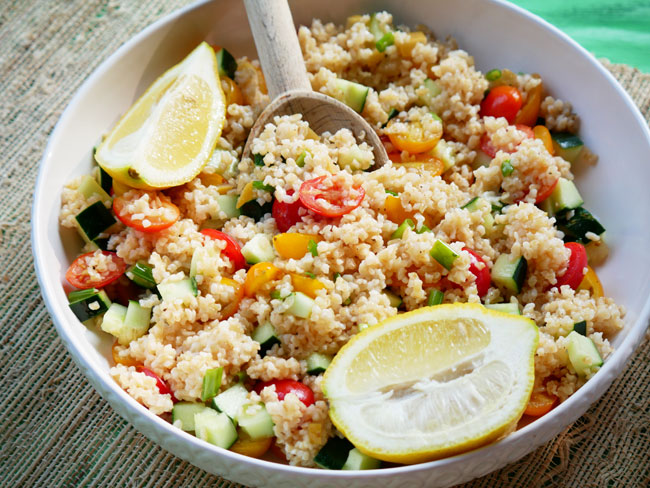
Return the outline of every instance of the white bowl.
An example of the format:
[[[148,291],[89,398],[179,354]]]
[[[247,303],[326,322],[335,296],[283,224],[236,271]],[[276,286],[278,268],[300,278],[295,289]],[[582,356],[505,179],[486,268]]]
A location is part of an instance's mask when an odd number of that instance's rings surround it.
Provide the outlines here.
[[[643,118],[618,83],[591,55],[549,24],[516,7],[499,0],[423,1],[419,0],[318,2],[296,1],[292,6],[296,24],[308,24],[312,17],[341,22],[350,14],[386,9],[394,13],[397,23],[429,25],[440,38],[453,34],[461,47],[473,55],[480,70],[507,66],[515,71],[540,72],[549,91],[561,99],[570,101],[582,119],[581,137],[600,157],[600,163],[580,176],[578,183],[583,196],[608,229],[612,253],[606,265],[598,269],[607,293],[627,308],[626,327],[613,341],[616,350],[598,374],[571,398],[545,416],[499,442],[462,455],[423,464],[366,472],[329,471],[292,467],[249,458],[212,446],[166,423],[133,400],[109,376],[110,340],[80,324],[68,307],[63,287],[64,273],[80,247],[76,236],[60,229],[57,218],[62,187],[69,179],[90,171],[92,146],[154,79],[204,39],[226,46],[237,55],[254,56],[254,47],[241,2],[223,1],[193,4],[157,22],[127,42],[107,60],[86,80],[57,123],[43,158],[36,187],[32,219],[32,243],[38,277],[46,304],[62,339],[78,366],[115,410],[149,438],[180,457],[208,471],[248,485],[282,487],[448,486],[479,477],[518,459],[559,433],[601,396],[621,370],[643,336],[650,311],[649,253],[645,250],[650,239],[650,194],[646,187],[650,177],[650,135]]]

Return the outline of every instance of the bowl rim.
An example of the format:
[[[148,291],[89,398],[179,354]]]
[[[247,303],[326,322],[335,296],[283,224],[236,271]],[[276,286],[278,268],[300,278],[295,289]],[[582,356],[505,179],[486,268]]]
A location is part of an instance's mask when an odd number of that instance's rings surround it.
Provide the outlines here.
[[[625,365],[643,338],[650,316],[650,295],[646,300],[635,322],[627,325],[628,331],[622,341],[597,374],[550,414],[539,418],[497,442],[457,455],[423,463],[363,471],[334,471],[287,465],[249,457],[211,445],[177,428],[151,412],[132,398],[113,381],[108,374],[97,372],[88,354],[77,343],[79,339],[69,330],[54,294],[54,281],[45,279],[47,266],[43,259],[44,250],[47,245],[47,223],[40,216],[42,188],[46,184],[44,174],[63,128],[72,116],[81,100],[97,79],[101,78],[118,61],[136,45],[156,31],[191,12],[208,4],[212,0],[200,0],[167,14],[146,27],[128,40],[97,66],[78,88],[66,106],[49,137],[44,154],[39,163],[31,214],[31,242],[36,274],[44,302],[60,337],[77,365],[102,397],[111,403],[106,392],[117,394],[129,414],[140,418],[160,434],[164,433],[204,451],[225,457],[234,462],[247,464],[258,469],[323,478],[344,479],[382,478],[419,471],[426,471],[447,465],[461,463],[484,456],[485,452],[506,448],[524,436],[531,437],[533,448],[521,454],[520,458],[548,440],[543,433],[555,418],[572,412],[574,406],[602,383],[609,383],[604,390],[609,387],[614,378],[621,374]],[[609,71],[590,53],[558,28],[532,13],[505,0],[482,0],[494,6],[507,9],[548,31],[565,43],[572,53],[586,59],[621,97],[641,128],[650,147],[650,130],[639,110],[628,94]],[[122,412],[112,408],[140,432],[160,446],[161,442],[152,438],[150,433],[146,434]],[[580,416],[588,409],[591,402],[578,407]]]

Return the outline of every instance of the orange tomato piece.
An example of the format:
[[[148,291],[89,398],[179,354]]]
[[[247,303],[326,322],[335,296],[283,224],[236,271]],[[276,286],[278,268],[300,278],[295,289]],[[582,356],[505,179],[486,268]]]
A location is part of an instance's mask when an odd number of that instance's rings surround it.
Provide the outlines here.
[[[274,236],[273,239],[273,244],[278,254],[285,259],[301,259],[309,250],[309,241],[319,242],[322,239],[318,236],[313,234],[289,233],[282,233]]]
[[[239,283],[229,278],[222,278],[221,283],[234,288],[235,294],[231,302],[226,305],[222,310],[221,320],[224,320],[230,317],[236,313],[239,307],[239,305],[244,295],[244,287]]]
[[[259,458],[265,454],[269,449],[273,441],[274,437],[263,438],[254,440],[247,438],[240,437],[230,448],[231,451],[254,458]]]
[[[243,95],[239,87],[234,80],[226,76],[221,77],[222,82],[222,86],[226,100],[228,105],[233,104],[243,105],[244,103]]]
[[[530,127],[534,126],[538,118],[540,108],[543,94],[543,84],[540,82],[536,87],[532,89],[528,95],[527,100],[517,114],[514,123],[526,125]]]
[[[121,364],[125,366],[137,366],[141,364],[134,359],[129,357],[123,357],[119,356],[118,351],[119,342],[116,340],[113,344],[111,350],[113,359],[115,364]]]
[[[276,279],[281,271],[279,268],[268,262],[262,262],[254,265],[247,272],[243,287],[245,296],[250,297],[254,296],[264,285]]]
[[[394,163],[396,167],[402,166],[406,168],[413,168],[428,172],[434,176],[440,176],[444,171],[444,163],[438,158],[429,152],[425,153],[417,154],[412,158],[407,158],[405,161],[402,157],[402,153],[398,152],[392,152],[388,154],[389,159]]]
[[[437,130],[433,133],[425,133],[424,129],[421,123],[417,122],[409,122],[407,125],[407,131],[402,133],[392,133],[388,134],[391,143],[400,151],[405,151],[411,154],[417,154],[432,150],[438,143],[442,136],[442,126],[438,125],[439,130]]]
[[[589,290],[594,298],[599,298],[604,296],[604,291],[601,282],[598,277],[596,273],[590,265],[586,268],[588,269],[579,286],[578,285],[578,290]]]
[[[408,218],[412,219],[416,212],[407,212],[404,208],[401,202],[401,198],[391,195],[387,195],[385,202],[385,213],[388,219],[395,223],[400,224]]]
[[[301,292],[313,299],[316,297],[318,290],[326,288],[324,284],[318,280],[313,278],[295,273],[290,273],[291,278],[293,287],[295,291]]]
[[[552,395],[543,390],[541,391],[534,391],[531,395],[528,404],[524,413],[530,416],[539,417],[544,415],[550,411],[557,403],[558,399],[555,395]]]
[[[206,186],[218,186],[222,185],[226,182],[225,178],[221,175],[217,173],[200,173],[199,178],[202,184]]]
[[[551,156],[554,156],[554,150],[553,143],[551,135],[549,131],[544,125],[538,125],[533,128],[533,132],[536,139],[538,139],[542,141],[545,147]]]

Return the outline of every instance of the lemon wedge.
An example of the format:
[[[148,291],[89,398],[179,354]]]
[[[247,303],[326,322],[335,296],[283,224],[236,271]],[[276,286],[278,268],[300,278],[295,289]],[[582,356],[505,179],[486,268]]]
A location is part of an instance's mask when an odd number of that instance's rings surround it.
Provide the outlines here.
[[[395,316],[365,330],[354,337],[339,351],[325,372],[322,386],[330,406],[330,417],[334,424],[359,450],[372,457],[386,461],[409,464],[453,455],[488,443],[511,431],[525,410],[534,382],[534,356],[538,342],[538,330],[534,322],[524,317],[493,311],[476,304],[452,304],[424,308]]]
[[[166,188],[182,184],[194,178],[208,161],[219,137],[225,120],[225,99],[220,83],[215,53],[207,43],[203,42],[182,61],[159,77],[135,103],[122,118],[98,147],[95,156],[100,166],[117,181],[132,187],[144,189]]]

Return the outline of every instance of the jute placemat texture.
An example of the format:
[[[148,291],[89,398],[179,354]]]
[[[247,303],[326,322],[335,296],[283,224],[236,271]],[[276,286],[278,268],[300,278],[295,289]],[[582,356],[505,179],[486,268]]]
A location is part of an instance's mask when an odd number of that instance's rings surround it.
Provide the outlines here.
[[[239,486],[202,471],[170,454],[137,432],[111,409],[79,372],[59,339],[42,300],[35,275],[30,248],[30,210],[36,174],[50,132],[75,91],[95,67],[126,40],[157,19],[188,2],[181,0],[145,1],[108,0],[2,0],[0,7],[0,275],[0,487],[126,486],[149,487],[185,486],[229,488]],[[649,439],[650,341],[645,340],[620,378],[588,413],[550,442],[513,465],[463,486],[467,488],[508,487],[647,487],[650,483]],[[646,119],[650,119],[650,77],[624,65],[608,66],[638,104]],[[615,114],[603,114],[614,122]],[[616,161],[623,171],[626,162]]]

